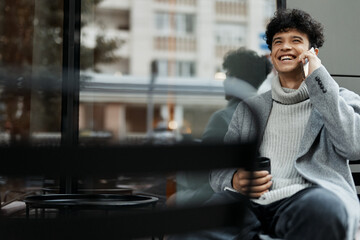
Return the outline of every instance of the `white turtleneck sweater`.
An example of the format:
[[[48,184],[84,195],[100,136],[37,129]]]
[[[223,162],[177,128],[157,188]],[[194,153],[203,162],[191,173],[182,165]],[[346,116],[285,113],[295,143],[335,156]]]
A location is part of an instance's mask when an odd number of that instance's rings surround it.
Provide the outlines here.
[[[304,132],[307,123],[312,109],[312,105],[310,101],[308,91],[304,81],[298,89],[290,89],[281,87],[278,76],[272,80],[272,91],[273,105],[264,134],[262,143],[260,147],[260,154],[271,159],[271,172],[273,184],[270,191],[264,194],[258,199],[252,201],[261,204],[269,204],[278,200],[288,197],[305,188],[312,185],[308,182],[295,170],[295,161]]]

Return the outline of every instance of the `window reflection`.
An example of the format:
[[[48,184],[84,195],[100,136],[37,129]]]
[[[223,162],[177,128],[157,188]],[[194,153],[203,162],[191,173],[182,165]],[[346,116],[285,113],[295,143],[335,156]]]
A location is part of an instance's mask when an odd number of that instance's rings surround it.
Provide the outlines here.
[[[0,143],[1,147],[19,145],[44,146],[56,146],[60,145],[61,111],[61,95],[63,31],[63,1],[32,0],[22,1],[2,0],[0,4]],[[21,176],[17,178],[0,175],[0,202],[5,202],[13,200],[25,193],[39,192],[44,183],[43,176]],[[29,161],[33,160],[36,156],[27,156]],[[2,159],[2,161],[14,161],[18,159]]]
[[[222,80],[215,76],[225,72],[222,66],[223,57],[229,51],[243,46],[253,49],[261,55],[265,55],[269,52],[263,45],[264,41],[262,38],[267,20],[272,16],[268,13],[275,10],[275,2],[268,0],[255,2],[244,0],[179,0],[175,1],[165,0],[143,1],[125,1],[103,0],[89,8],[87,12],[83,12],[82,45],[87,47],[87,55],[81,55],[82,71],[81,75],[83,80],[80,98],[80,141],[86,144],[82,139],[102,139],[104,144],[128,144],[153,142],[160,136],[171,144],[185,139],[200,140],[207,122],[212,113],[226,105]],[[152,72],[151,63],[157,63],[157,73]],[[149,135],[149,132],[157,133]],[[163,136],[173,136],[168,138]]]
[[[94,1],[82,1],[80,71],[79,143],[84,146],[113,145],[123,144],[136,145],[146,144],[165,145],[188,142],[197,143],[202,141],[205,128],[212,114],[227,105],[224,89],[225,70],[222,65],[224,55],[229,51],[244,46],[266,56],[268,50],[264,48],[262,36],[269,13],[275,11],[275,4],[269,4],[270,0],[255,1],[245,0],[107,0]],[[7,145],[28,143],[38,146],[59,146],[61,135],[61,99],[63,35],[63,1],[48,1],[44,0],[18,1],[5,0],[0,3],[0,144]],[[167,198],[184,197],[176,194],[176,188],[186,192],[188,185],[181,182],[191,180],[191,188],[206,181],[207,173],[171,173],[158,176],[151,173],[145,176],[130,176],[122,174],[119,168],[119,175],[106,179],[79,179],[79,189],[105,188],[109,189],[128,188],[160,195]],[[1,192],[7,189],[22,189],[31,186],[58,187],[60,181],[41,177],[33,177],[26,179],[10,179],[0,175]],[[151,189],[142,186],[142,182],[151,182]]]
[[[8,145],[19,144],[58,144],[60,137],[61,84],[62,56],[62,1],[1,1],[0,6],[0,81],[0,143]],[[46,139],[52,142],[45,143]]]
[[[156,12],[155,14],[156,22],[156,31],[165,35],[172,33],[170,32],[174,32],[178,35],[194,34],[195,30],[195,18],[193,14],[181,13],[160,12]]]
[[[216,33],[216,41],[217,45],[227,45],[234,46],[244,45],[245,43],[245,39],[246,29],[244,25],[235,24],[231,23],[225,23],[227,24],[221,23],[223,24],[217,24],[216,27],[217,32]]]
[[[204,139],[204,133],[208,134],[211,129],[207,126],[212,115],[220,109],[225,109],[228,103],[224,86],[229,67],[223,67],[224,58],[228,52],[242,47],[255,50],[247,54],[240,62],[235,59],[232,64],[243,64],[241,71],[258,72],[262,82],[270,70],[266,66],[254,60],[248,60],[256,65],[245,64],[247,56],[254,54],[266,57],[269,52],[264,45],[263,35],[266,23],[271,16],[269,12],[275,12],[275,2],[268,0],[259,1],[243,0],[163,0],[146,1],[138,0],[125,1],[104,0],[82,12],[83,25],[81,33],[82,48],[86,48],[86,56],[81,53],[81,72],[82,86],[80,94],[80,113],[79,117],[80,135],[80,143],[84,145],[100,144],[109,145],[125,144],[134,145],[148,144],[161,145],[169,145],[181,143],[222,142],[218,134],[214,133],[216,139]],[[119,168],[119,175],[114,177],[117,184],[110,188],[128,188],[158,196],[170,207],[202,203],[213,193],[208,181],[208,171],[190,171],[156,175],[149,173],[142,176],[123,174]],[[99,185],[98,179],[82,179],[85,187],[90,188]],[[144,186],[143,179],[152,185],[151,189]],[[247,76],[233,73],[232,77]],[[232,109],[235,104],[239,100],[233,100]],[[260,83],[256,82],[253,87],[258,87]]]

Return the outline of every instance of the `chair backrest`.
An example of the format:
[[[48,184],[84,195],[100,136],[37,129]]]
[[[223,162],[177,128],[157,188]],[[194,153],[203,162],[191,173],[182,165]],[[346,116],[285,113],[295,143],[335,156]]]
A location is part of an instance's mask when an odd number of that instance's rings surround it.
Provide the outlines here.
[[[360,200],[360,160],[356,160],[358,161],[352,161],[350,162],[350,166],[352,173],[353,178],[355,183],[356,189],[359,198]]]

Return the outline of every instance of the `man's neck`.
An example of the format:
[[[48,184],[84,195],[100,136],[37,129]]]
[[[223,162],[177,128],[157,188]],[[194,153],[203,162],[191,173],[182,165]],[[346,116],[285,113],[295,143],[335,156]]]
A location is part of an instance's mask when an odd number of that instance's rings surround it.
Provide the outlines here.
[[[302,75],[298,74],[290,73],[281,73],[280,75],[279,73],[279,78],[281,86],[285,88],[294,89],[298,89],[303,81],[303,79]]]

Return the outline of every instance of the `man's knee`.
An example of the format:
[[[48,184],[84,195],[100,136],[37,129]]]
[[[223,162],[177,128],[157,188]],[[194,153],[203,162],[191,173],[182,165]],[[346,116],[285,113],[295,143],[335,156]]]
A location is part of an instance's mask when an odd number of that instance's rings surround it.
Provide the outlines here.
[[[307,193],[301,199],[299,203],[301,205],[302,213],[307,216],[314,220],[316,219],[325,221],[323,222],[336,221],[342,224],[347,224],[347,214],[345,206],[341,199],[329,190],[322,188],[315,188]]]
[[[347,231],[347,212],[344,204],[334,193],[322,188],[312,188],[314,189],[309,189],[289,206],[285,210],[279,220],[276,230],[277,233],[286,238],[293,239],[344,239]],[[305,236],[308,238],[300,238]]]
[[[293,209],[296,213],[292,221],[293,222],[292,226],[311,235],[315,239],[344,239],[347,231],[347,212],[344,204],[338,196],[328,190],[321,188],[314,188],[298,200]]]

